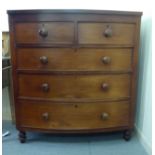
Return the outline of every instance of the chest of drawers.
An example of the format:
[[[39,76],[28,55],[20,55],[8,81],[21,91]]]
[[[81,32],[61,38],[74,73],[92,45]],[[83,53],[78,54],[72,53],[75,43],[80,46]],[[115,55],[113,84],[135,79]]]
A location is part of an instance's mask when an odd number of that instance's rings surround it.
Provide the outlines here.
[[[20,132],[19,137],[21,142],[25,142],[26,136],[26,131],[35,131],[55,133],[90,133],[116,131],[123,131],[123,135],[126,140],[130,139],[131,134],[134,124],[134,118],[136,91],[136,81],[138,48],[141,12],[100,11],[82,10],[8,10],[9,18],[10,35],[11,45],[11,55],[13,70],[13,80],[16,126]]]

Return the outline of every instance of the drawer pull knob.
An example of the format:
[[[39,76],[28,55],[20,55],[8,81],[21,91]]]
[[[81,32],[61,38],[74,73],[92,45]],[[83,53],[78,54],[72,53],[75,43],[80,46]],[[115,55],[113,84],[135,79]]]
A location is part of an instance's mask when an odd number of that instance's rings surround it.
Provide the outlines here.
[[[49,90],[49,85],[47,83],[43,83],[41,86],[43,91],[46,92],[50,91]]]
[[[109,88],[109,84],[107,83],[103,83],[102,85],[102,89],[105,91],[107,91]]]
[[[112,37],[112,29],[110,25],[108,25],[104,32],[104,36],[108,38],[108,37]]]
[[[105,112],[104,111],[101,115],[101,119],[103,120],[107,120],[109,118],[109,114]]]
[[[46,112],[42,114],[42,117],[44,121],[47,121],[49,118],[49,114]]]
[[[111,58],[107,56],[103,56],[105,57],[102,57],[102,62],[105,64],[109,64],[111,62]]]
[[[48,62],[48,58],[45,56],[41,56],[40,58],[40,62],[43,64],[47,64]]]
[[[39,35],[44,38],[48,36],[48,32],[43,26],[39,31]]]

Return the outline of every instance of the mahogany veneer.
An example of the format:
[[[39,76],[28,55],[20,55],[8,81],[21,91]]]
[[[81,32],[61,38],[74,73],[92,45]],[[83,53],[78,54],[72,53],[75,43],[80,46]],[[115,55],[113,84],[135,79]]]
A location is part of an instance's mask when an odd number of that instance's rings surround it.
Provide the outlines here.
[[[35,131],[55,133],[90,133],[116,131],[124,131],[123,137],[128,141],[131,136],[131,131],[134,125],[134,118],[136,95],[136,78],[138,57],[138,48],[140,28],[141,12],[110,11],[80,10],[8,10],[9,18],[11,53],[14,94],[15,111],[16,121],[16,128],[20,131],[19,136],[21,142],[25,142],[26,138],[26,131]]]

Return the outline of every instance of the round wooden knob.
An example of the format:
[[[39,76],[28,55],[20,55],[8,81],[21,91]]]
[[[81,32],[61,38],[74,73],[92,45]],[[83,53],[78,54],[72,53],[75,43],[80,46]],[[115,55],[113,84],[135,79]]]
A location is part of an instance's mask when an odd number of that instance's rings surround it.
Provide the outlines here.
[[[48,62],[48,58],[45,56],[41,56],[40,58],[40,62],[43,64],[47,64]]]
[[[109,88],[109,84],[107,83],[103,83],[102,86],[101,86],[104,91],[107,91]]]
[[[105,57],[102,57],[102,62],[105,64],[109,64],[111,62],[111,58],[107,56],[103,56]]]
[[[101,115],[101,119],[103,120],[107,120],[109,118],[109,114],[105,112],[104,111]]]
[[[112,29],[110,25],[107,25],[107,27],[104,32],[104,36],[108,38],[108,37],[112,37]]]
[[[46,112],[42,114],[42,116],[43,120],[47,121],[49,119],[49,115],[48,112]]]
[[[49,84],[45,83],[44,82],[41,86],[43,91],[46,92],[50,91],[49,90]]]
[[[43,26],[39,31],[39,35],[44,38],[48,36],[48,32]]]

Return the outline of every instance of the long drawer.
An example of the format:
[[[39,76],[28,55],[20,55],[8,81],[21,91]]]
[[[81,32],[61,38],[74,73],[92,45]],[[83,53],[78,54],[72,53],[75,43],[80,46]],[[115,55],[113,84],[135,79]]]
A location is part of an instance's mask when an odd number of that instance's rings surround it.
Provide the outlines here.
[[[111,98],[116,99],[114,98],[129,97],[130,95],[130,75],[128,74],[112,75],[35,75],[23,74],[19,74],[18,77],[19,92],[18,93],[19,96],[33,97],[46,98],[82,98],[103,99],[107,99]]]
[[[18,59],[17,63],[17,68],[20,69],[42,70],[83,70],[92,71],[96,70],[105,71],[113,71],[130,70],[131,68],[131,59],[132,53],[131,49],[96,49],[84,48],[76,50],[74,50],[70,48],[19,48],[17,52],[17,59]]]
[[[21,127],[27,127],[43,129],[51,129],[68,130],[89,129],[110,128],[112,127],[127,126],[129,125],[129,102],[125,101],[121,102],[97,103],[99,104],[89,103],[84,103],[86,104],[80,103],[76,104],[74,103],[70,104],[64,103],[48,103],[40,102],[20,101],[18,105],[18,110],[19,114],[18,123],[19,121]]]
[[[24,23],[16,23],[15,27],[16,35],[16,42],[19,43],[29,43],[31,44],[36,43],[40,43],[45,44],[43,43],[66,44],[72,44],[74,40],[74,23],[70,22],[32,22],[26,23],[22,22]]]

